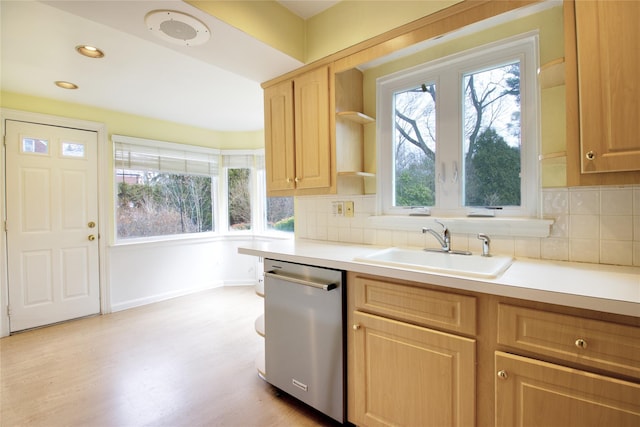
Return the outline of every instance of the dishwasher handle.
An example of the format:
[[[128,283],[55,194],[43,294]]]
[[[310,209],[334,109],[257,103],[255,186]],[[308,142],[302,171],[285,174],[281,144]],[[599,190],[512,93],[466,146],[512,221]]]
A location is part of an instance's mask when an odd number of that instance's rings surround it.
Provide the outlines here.
[[[302,279],[295,277],[282,274],[277,274],[274,269],[273,271],[268,271],[264,273],[265,277],[269,277],[278,279],[302,285],[312,287],[329,291],[336,288],[337,284],[334,282],[325,282],[311,281]]]

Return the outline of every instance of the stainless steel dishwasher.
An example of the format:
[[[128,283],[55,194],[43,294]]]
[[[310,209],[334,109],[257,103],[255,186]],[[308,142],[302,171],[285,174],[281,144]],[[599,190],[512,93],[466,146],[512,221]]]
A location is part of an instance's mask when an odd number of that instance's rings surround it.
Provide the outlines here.
[[[265,259],[265,377],[270,384],[336,420],[345,423],[345,337],[343,330],[345,312],[344,307],[344,271],[335,270],[273,260]]]

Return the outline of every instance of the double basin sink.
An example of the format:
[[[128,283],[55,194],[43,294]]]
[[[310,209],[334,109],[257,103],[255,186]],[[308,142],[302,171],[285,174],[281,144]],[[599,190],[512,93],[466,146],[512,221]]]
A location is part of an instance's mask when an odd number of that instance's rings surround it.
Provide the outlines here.
[[[486,278],[496,278],[507,270],[512,263],[513,258],[505,256],[493,256],[487,257],[474,254],[470,255],[414,249],[408,249],[392,247],[378,251],[362,257],[357,257],[353,260],[358,262],[404,268],[458,275]]]

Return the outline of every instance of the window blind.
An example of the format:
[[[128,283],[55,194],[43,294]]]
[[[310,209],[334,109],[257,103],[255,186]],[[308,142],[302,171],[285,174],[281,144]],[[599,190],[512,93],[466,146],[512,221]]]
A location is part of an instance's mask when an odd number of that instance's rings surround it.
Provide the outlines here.
[[[155,141],[117,135],[112,135],[114,146],[114,164],[117,169],[148,171],[177,174],[218,176],[219,150],[191,146],[161,141]]]
[[[223,166],[229,168],[253,168],[259,170],[264,169],[264,150],[253,150],[249,151],[241,150],[222,150]]]

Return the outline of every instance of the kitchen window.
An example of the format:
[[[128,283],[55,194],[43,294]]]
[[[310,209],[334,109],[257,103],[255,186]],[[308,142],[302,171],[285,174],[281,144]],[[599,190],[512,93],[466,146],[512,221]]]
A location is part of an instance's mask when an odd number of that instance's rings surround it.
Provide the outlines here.
[[[539,189],[538,154],[538,139],[537,34],[529,34],[467,51],[382,77],[377,81],[378,107],[378,191],[382,214],[429,213],[440,216],[486,215],[532,217],[537,216],[537,194]]]
[[[113,134],[116,193],[116,237],[118,241],[154,241],[184,235],[245,234],[269,234],[287,232],[287,238],[293,230],[293,198],[267,198],[264,174],[264,150],[221,150],[122,136]]]
[[[215,191],[217,184],[219,152],[216,150],[157,141],[151,141],[114,135],[114,159],[116,190],[116,239],[148,238],[184,234],[215,232]]]
[[[251,231],[255,234],[278,234],[285,233],[288,238],[294,230],[294,224],[293,197],[267,198],[266,193],[266,183],[263,150],[226,150],[222,152],[223,166],[223,191],[220,217],[226,219],[227,223],[223,225],[230,233],[239,233]]]

